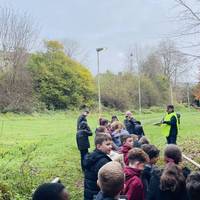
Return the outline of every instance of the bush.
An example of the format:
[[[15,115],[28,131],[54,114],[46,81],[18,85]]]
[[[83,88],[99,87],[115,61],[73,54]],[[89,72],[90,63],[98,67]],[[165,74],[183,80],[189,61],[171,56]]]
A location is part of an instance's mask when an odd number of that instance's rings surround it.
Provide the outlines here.
[[[4,183],[0,183],[0,199],[3,200],[11,200],[12,198],[11,199],[12,195],[12,194],[9,187],[5,184]]]
[[[58,109],[69,109],[73,107],[78,107],[83,104],[86,104],[90,106],[93,104],[95,95],[94,90],[94,81],[92,76],[90,72],[85,67],[69,58],[69,57],[65,55],[64,50],[62,45],[56,41],[49,41],[45,43],[46,45],[46,52],[44,53],[40,52],[32,55],[28,65],[30,70],[31,70],[34,82],[34,89],[36,94],[41,102],[45,103],[47,108],[51,110]]]

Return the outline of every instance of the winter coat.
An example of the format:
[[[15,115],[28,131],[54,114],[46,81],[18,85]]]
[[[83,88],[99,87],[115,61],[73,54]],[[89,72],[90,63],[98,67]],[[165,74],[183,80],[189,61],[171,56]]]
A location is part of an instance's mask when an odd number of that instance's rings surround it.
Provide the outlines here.
[[[144,187],[141,179],[140,178],[141,170],[129,167],[125,167],[124,169],[125,177],[125,185],[123,193],[125,195],[128,197],[128,200],[144,200]]]
[[[128,119],[127,117],[124,121],[124,126],[125,124],[126,129],[129,133],[130,134],[135,134],[139,136],[140,136],[140,137],[145,135],[144,132],[143,128],[140,122],[136,120],[134,118]]]
[[[125,124],[126,129],[129,133],[130,134],[134,134],[135,133],[135,129],[136,121],[134,118],[129,119],[127,117],[124,121],[124,126]]]
[[[185,185],[183,185],[178,189],[173,192],[169,190],[163,191],[160,188],[160,179],[162,172],[163,171],[158,169],[153,171],[150,181],[149,188],[148,192],[147,197],[148,200],[188,200],[187,195],[186,189]]]
[[[149,190],[149,186],[151,177],[154,171],[155,170],[159,169],[154,165],[152,165],[146,164],[143,171],[142,170],[141,177],[144,187],[145,199],[147,199],[147,194]]]
[[[140,138],[145,135],[142,125],[138,124],[136,124],[135,127],[135,131],[134,131],[137,136],[138,134],[139,139]]]
[[[84,200],[93,200],[93,196],[98,194],[99,190],[100,190],[98,186],[97,187],[97,182],[98,172],[101,167],[107,163],[111,161],[111,158],[107,156],[104,152],[101,151],[96,149],[91,154],[87,155],[84,161],[85,172],[84,183]]]
[[[115,132],[115,131],[111,134],[113,142],[118,146],[116,147],[120,147],[121,145],[121,141],[120,137],[124,135],[129,135],[129,132],[127,130],[121,129],[123,130],[119,130],[119,132]]]
[[[80,150],[84,150],[90,148],[89,138],[87,137],[92,136],[92,132],[88,130],[79,130],[76,135],[76,139],[78,148]]]
[[[128,152],[133,148],[131,147],[130,147],[125,144],[122,146],[121,147],[119,150],[119,153],[122,153],[124,157],[124,161],[125,165],[129,166],[128,165],[129,163],[128,156]]]

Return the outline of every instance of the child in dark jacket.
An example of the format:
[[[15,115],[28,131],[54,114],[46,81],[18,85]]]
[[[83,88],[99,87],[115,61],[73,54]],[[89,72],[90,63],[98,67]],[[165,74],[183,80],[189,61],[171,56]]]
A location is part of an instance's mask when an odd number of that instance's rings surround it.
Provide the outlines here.
[[[187,196],[185,184],[185,178],[183,174],[182,169],[177,164],[173,163],[168,163],[162,171],[157,171],[155,170],[151,178],[149,187],[148,200],[187,200]]]
[[[60,183],[45,183],[41,185],[35,190],[35,191],[33,195],[32,200],[69,200],[69,195],[67,191],[66,190],[64,185]]]
[[[123,154],[125,166],[126,164],[128,167],[129,162],[128,157],[128,153],[133,147],[133,139],[132,135],[122,135],[121,138],[121,143],[124,144],[120,147],[119,152],[119,153]]]
[[[101,167],[112,160],[111,159],[108,155],[109,155],[112,148],[112,139],[110,135],[105,133],[100,134],[100,133],[96,135],[95,140],[95,144],[96,148],[92,153],[87,155],[84,161],[85,172],[84,183],[84,200],[93,200],[94,198],[98,193],[100,189],[99,188],[97,185],[97,178],[98,172]]]
[[[82,121],[79,126],[79,130],[77,131],[76,138],[78,148],[80,152],[81,158],[81,167],[83,172],[84,170],[83,161],[85,157],[88,153],[88,149],[90,148],[90,145],[88,137],[93,135],[92,134],[92,133],[87,123],[88,122]]]
[[[182,154],[180,150],[177,145],[171,144],[165,148],[164,153],[164,159],[166,164],[164,170],[158,170],[160,169],[154,170],[154,171],[150,180],[148,195],[148,200],[178,200],[176,199],[183,200],[187,200],[187,196],[185,183],[185,179],[188,174],[190,170],[186,168],[184,168],[179,165],[182,160]]]
[[[195,172],[191,173],[188,177],[186,181],[186,186],[189,199],[190,200],[199,200],[200,194],[200,172]]]
[[[124,185],[124,175],[122,167],[118,162],[113,161],[106,164],[99,170],[98,175],[98,180],[97,182],[101,190],[98,194],[96,198],[96,200],[118,200],[120,195],[120,193],[123,189]]]
[[[124,168],[125,178],[125,185],[123,193],[125,195],[128,197],[128,200],[144,200],[144,187],[141,178],[140,178],[142,170],[144,169],[144,165],[148,162],[149,159],[147,154],[141,149],[137,148],[133,148],[133,149],[129,151],[128,156],[129,162],[129,166],[127,166]]]
[[[155,165],[157,162],[159,158],[159,154],[160,152],[157,148],[156,146],[149,144],[145,144],[141,146],[141,148],[149,157],[149,162],[146,164],[142,173],[142,181],[144,185],[145,195],[145,199],[147,199],[147,195],[149,188],[150,179],[154,170],[157,168]]]

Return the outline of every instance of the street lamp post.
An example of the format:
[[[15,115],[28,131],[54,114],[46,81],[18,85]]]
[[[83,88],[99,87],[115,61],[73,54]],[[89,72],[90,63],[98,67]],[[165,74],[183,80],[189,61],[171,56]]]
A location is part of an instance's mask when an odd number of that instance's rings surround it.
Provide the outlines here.
[[[139,111],[140,115],[142,110],[141,95],[141,81],[140,66],[140,60],[138,56],[138,49],[136,45],[135,49],[135,53],[137,66],[138,74],[138,99]]]
[[[139,99],[138,97],[139,103],[139,113],[141,114],[142,109],[141,100],[141,78],[140,71],[140,67],[138,64],[138,89]]]
[[[100,75],[99,60],[99,53],[104,50],[106,49],[104,48],[96,48],[97,54],[97,77],[98,91],[98,102],[99,116],[100,118],[101,112],[101,96],[100,81]]]

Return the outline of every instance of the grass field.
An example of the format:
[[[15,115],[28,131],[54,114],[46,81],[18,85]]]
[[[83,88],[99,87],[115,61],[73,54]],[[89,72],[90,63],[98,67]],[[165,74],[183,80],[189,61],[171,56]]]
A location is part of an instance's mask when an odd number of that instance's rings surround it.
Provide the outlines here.
[[[64,112],[55,112],[47,114],[19,115],[10,114],[0,115],[0,171],[0,187],[10,191],[13,195],[12,199],[21,200],[30,199],[33,190],[41,183],[49,181],[58,176],[59,176],[70,192],[71,198],[73,200],[82,200],[82,179],[83,177],[80,168],[79,157],[79,153],[77,150],[75,141],[76,127],[76,120],[79,114],[80,113]],[[194,110],[190,111],[183,110],[181,113],[181,128],[178,141],[184,152],[192,158],[199,162],[200,152],[200,113]],[[146,134],[152,143],[163,149],[166,141],[160,133],[160,128],[152,125],[154,123],[160,121],[164,113],[152,113],[150,114],[135,115],[137,119],[141,120]],[[98,114],[92,113],[88,118],[88,122],[93,131],[97,125]],[[117,113],[120,119],[123,120],[123,113]],[[104,116],[110,118],[111,114],[117,114],[115,113],[108,113]],[[93,137],[91,137],[91,145],[93,142]],[[93,149],[93,144],[91,149]]]

